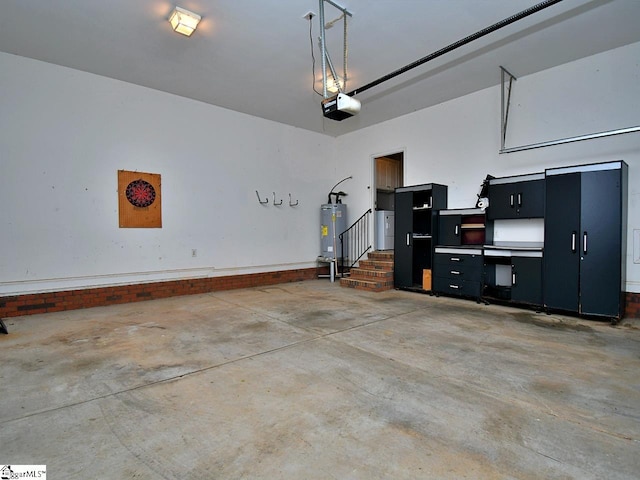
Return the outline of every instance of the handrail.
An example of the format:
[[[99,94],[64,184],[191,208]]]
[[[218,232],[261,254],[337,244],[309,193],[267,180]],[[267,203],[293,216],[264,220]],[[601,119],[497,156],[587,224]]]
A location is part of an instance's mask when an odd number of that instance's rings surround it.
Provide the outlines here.
[[[371,207],[363,214],[349,227],[338,236],[341,244],[340,272],[340,276],[344,277],[345,259],[348,259],[348,268],[353,267],[372,247],[369,237],[369,221],[372,210]]]

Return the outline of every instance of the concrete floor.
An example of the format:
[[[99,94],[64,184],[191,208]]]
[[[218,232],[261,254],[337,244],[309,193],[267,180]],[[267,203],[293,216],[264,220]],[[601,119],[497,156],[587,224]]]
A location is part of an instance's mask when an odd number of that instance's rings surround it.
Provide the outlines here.
[[[342,288],[325,280],[305,282],[10,319],[6,321],[11,334],[0,336],[0,463],[5,464],[46,464],[51,479],[462,479],[638,479],[640,474],[640,328],[632,324],[614,326],[600,322],[399,291],[371,293]]]

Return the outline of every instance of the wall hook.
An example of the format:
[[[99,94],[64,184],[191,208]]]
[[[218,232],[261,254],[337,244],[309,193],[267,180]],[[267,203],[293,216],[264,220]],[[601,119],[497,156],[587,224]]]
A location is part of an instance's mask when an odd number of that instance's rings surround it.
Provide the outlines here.
[[[265,199],[265,201],[262,201],[257,190],[256,189],[256,194],[258,198],[259,203],[262,204],[268,204],[268,198]]]
[[[273,205],[279,206],[277,205],[282,205],[283,201],[282,198],[278,204],[276,201],[276,195],[274,191],[273,194]]]
[[[295,203],[292,203],[292,196],[289,192],[289,206],[294,207],[292,206],[297,206],[299,202],[297,199]]]

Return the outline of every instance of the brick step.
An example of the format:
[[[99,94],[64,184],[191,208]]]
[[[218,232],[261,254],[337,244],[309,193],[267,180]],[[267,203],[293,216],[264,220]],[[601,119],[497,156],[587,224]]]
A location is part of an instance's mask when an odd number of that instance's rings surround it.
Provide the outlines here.
[[[383,251],[377,251],[369,252],[368,257],[368,259],[373,260],[393,261],[394,257],[394,251],[392,250],[387,250]]]
[[[358,279],[348,278],[341,278],[340,283],[341,287],[345,287],[352,288],[360,290],[376,292],[382,292],[380,291],[390,290],[394,288],[394,284],[393,280],[385,281],[375,281]]]
[[[393,280],[393,271],[381,270],[374,270],[359,268],[353,268],[350,273],[350,278],[355,278],[369,280],[379,280],[388,279]]]
[[[359,290],[375,292],[379,292],[394,289],[394,251],[392,250],[369,252],[366,260],[360,260],[358,268],[352,268],[349,277],[340,279],[340,283],[341,287],[353,288]]]
[[[394,267],[394,262],[386,260],[374,260],[368,259],[366,260],[361,260],[359,263],[359,268],[369,270],[376,270],[393,271]]]

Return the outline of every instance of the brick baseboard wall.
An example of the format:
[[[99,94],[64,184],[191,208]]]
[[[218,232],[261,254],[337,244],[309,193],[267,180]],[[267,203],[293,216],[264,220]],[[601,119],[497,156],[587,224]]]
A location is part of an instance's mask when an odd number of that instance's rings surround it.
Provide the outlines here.
[[[186,295],[207,293],[218,291],[272,285],[314,279],[323,272],[322,268],[301,269],[197,279],[192,279],[106,287],[92,288],[0,297],[0,318],[13,317],[126,303]]]
[[[633,293],[627,292],[626,295],[625,314],[625,318],[640,318],[640,293]]]
[[[119,304],[185,295],[206,293],[218,291],[263,286],[314,279],[320,274],[328,274],[328,268],[322,267],[242,275],[148,283],[110,287],[104,287],[31,294],[0,297],[0,318],[14,317],[35,314],[53,312]],[[640,318],[640,293],[626,292],[625,318]]]

